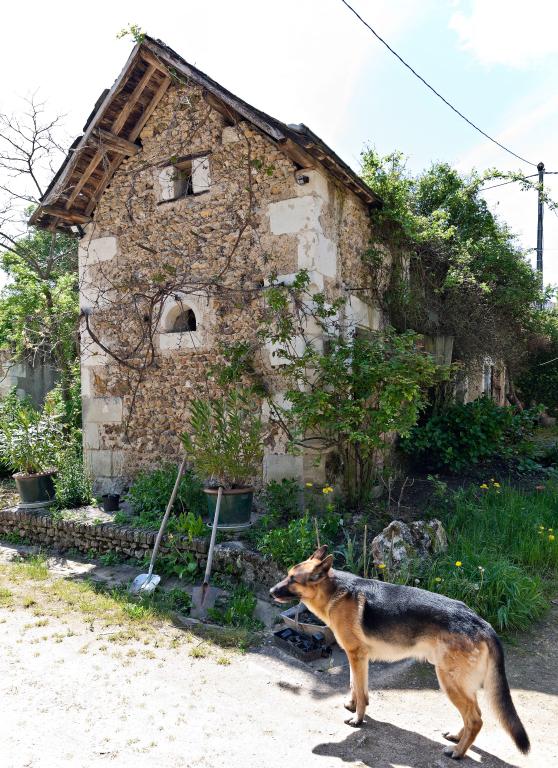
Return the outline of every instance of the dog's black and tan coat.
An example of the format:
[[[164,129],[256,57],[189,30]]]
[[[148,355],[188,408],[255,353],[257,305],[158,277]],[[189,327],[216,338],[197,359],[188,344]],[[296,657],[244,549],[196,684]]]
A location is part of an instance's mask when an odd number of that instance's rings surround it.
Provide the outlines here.
[[[446,734],[447,739],[457,744],[444,752],[455,759],[463,757],[482,727],[481,713],[477,701],[477,691],[484,685],[501,722],[523,754],[530,750],[529,739],[515,709],[506,677],[502,646],[493,628],[463,603],[425,590],[362,578],[332,569],[333,555],[327,555],[327,546],[316,550],[309,559],[291,568],[286,578],[269,592],[276,601],[285,602],[298,598],[332,629],[338,643],[346,652],[350,665],[350,693],[345,705],[354,715],[345,722],[356,727],[362,723],[368,701],[368,660],[394,661],[412,657],[434,664],[440,685],[463,718],[463,728],[455,735]]]

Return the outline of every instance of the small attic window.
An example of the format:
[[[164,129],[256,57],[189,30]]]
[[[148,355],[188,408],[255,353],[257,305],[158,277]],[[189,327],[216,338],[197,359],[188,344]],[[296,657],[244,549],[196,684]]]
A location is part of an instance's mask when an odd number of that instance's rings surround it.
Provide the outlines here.
[[[168,332],[175,333],[179,333],[192,332],[197,330],[197,320],[194,311],[190,308],[185,308],[176,316]]]
[[[199,156],[176,160],[161,170],[159,174],[160,202],[171,201],[208,191],[210,187],[210,172],[208,156]]]

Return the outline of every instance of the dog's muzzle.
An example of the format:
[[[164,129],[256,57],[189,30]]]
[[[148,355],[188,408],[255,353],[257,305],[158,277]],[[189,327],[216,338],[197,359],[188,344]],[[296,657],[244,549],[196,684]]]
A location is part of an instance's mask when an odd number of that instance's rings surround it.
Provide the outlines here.
[[[280,602],[284,602],[291,601],[297,597],[289,589],[286,581],[277,584],[272,588],[270,590],[270,596],[275,600]]]

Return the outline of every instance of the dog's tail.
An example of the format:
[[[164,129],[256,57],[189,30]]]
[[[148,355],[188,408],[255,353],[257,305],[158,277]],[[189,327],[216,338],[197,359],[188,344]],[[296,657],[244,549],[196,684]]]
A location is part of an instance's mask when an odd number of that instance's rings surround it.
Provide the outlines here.
[[[492,706],[496,713],[501,724],[511,737],[520,751],[525,754],[530,751],[530,741],[513,703],[505,671],[504,652],[499,639],[495,632],[489,642],[489,655],[487,672],[484,682],[484,686],[487,691]]]

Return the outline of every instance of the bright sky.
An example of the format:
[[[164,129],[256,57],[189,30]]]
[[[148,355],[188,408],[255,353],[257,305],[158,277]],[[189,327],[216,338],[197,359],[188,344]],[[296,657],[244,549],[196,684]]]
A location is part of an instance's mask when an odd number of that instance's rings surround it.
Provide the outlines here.
[[[0,51],[0,71],[4,72],[0,111],[19,112],[22,108],[21,97],[37,91],[52,112],[65,112],[68,136],[77,136],[101,91],[112,84],[131,50],[131,39],[116,40],[117,31],[133,22],[170,45],[186,59],[239,96],[285,122],[305,122],[357,170],[361,149],[370,142],[383,154],[397,148],[409,155],[411,169],[418,170],[437,160],[449,161],[463,171],[493,167],[533,174],[536,169],[513,158],[482,138],[433,96],[356,19],[339,0],[283,0],[280,4],[263,0],[206,0],[158,3],[145,0],[98,0],[91,8],[63,0],[51,4],[32,0],[2,5],[3,35]],[[406,60],[473,121],[534,164],[542,160],[548,170],[558,170],[558,32],[558,4],[553,0],[353,0],[352,5]],[[536,194],[519,192],[511,185],[485,193],[492,207],[518,234],[525,248],[536,246]],[[558,215],[545,211],[545,281],[558,284]],[[548,188],[558,199],[558,176],[548,176]]]

